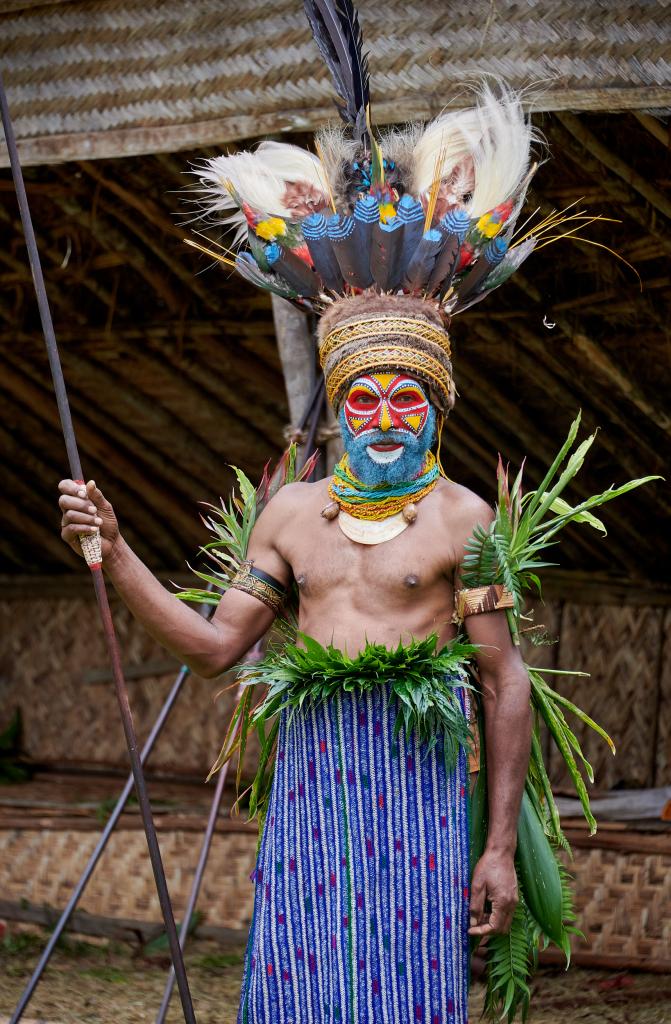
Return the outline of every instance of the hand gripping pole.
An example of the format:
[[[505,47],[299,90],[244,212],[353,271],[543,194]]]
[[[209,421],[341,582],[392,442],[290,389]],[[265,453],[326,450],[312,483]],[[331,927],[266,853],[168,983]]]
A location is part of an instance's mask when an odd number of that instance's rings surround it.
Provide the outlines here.
[[[185,1020],[189,1024],[196,1021],[159,848],[135,733],[121,661],[119,648],[113,624],[102,569],[102,553],[99,539],[88,550],[82,545],[90,568],[107,647],[139,804],[158,896],[167,934],[170,951]],[[11,167],[29,258],[40,316],[72,479],[82,480],[83,476],[54,329],[38,252],[4,86],[0,76],[0,109]]]

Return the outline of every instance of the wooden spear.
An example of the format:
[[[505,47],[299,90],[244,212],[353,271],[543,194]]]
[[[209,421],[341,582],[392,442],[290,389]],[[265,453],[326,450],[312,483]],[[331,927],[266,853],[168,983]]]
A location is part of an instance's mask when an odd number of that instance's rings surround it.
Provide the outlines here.
[[[122,668],[120,652],[111,615],[102,569],[102,547],[99,531],[94,535],[79,538],[91,574],[106,642],[141,814],[148,845],[149,853],[186,1024],[196,1024],[181,948],[179,943],[145,781]],[[44,337],[69,465],[71,478],[83,484],[83,476],[56,339],[22,173],[3,82],[0,75],[0,108],[12,173],[25,237]],[[18,1007],[9,1024],[18,1023],[24,1008],[24,1004]]]

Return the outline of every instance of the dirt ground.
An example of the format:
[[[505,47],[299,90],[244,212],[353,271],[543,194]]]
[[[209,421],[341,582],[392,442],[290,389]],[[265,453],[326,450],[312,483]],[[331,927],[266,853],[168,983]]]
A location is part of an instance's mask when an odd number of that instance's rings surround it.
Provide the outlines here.
[[[154,1021],[165,983],[167,962],[164,953],[149,955],[125,945],[106,943],[96,945],[69,939],[59,947],[23,1018],[25,1024],[136,1024]],[[640,973],[617,973],[572,968],[567,974],[560,970],[543,969],[535,978],[531,1024],[671,1024],[671,977]],[[198,1024],[235,1024],[243,955],[242,948],[223,950],[210,942],[195,939],[187,949],[187,964]],[[0,1024],[5,1024],[37,960],[45,936],[26,932],[6,935],[0,942]],[[475,1022],[480,1016],[483,989],[477,983],[473,988],[470,1017]],[[175,995],[167,1020],[171,1024],[184,1021]]]

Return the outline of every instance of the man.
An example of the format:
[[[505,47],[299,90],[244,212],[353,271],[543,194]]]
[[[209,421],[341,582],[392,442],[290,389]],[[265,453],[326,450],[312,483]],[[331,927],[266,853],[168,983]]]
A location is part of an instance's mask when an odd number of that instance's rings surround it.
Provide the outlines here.
[[[463,589],[459,576],[468,538],[493,519],[489,506],[466,488],[443,478],[433,450],[455,398],[448,330],[450,318],[503,283],[534,247],[534,238],[512,241],[530,175],[531,129],[515,96],[485,88],[472,110],[448,112],[429,125],[376,134],[371,126],[367,63],[352,5],[305,1],[312,30],[341,96],[348,133],[331,130],[321,137],[318,155],[284,143],[263,143],[256,151],[209,159],[199,170],[202,211],[233,227],[248,251],[208,253],[235,267],[247,280],[319,315],[319,353],[328,398],[339,417],[345,451],[330,480],[284,486],[265,508],[251,536],[247,557],[208,623],[164,589],[124,542],[111,505],[94,483],[61,482],[62,538],[79,552],[79,535],[101,529],[105,569],[123,601],[155,638],[199,674],[213,678],[233,665],[267,632],[293,579],[300,593],[298,625],[315,692],[326,669],[309,637],[351,658],[324,700],[286,701],[279,719],[273,779],[255,873],[255,899],[239,1015],[240,1024],[353,1024],[366,1021],[466,1024],[469,938],[508,931],[517,900],[514,858],[517,822],[530,749],[529,682],[503,612],[513,599],[500,584]],[[477,652],[486,749],[489,814],[486,846],[470,878],[465,730],[469,704],[462,669],[435,672],[448,663],[440,650],[426,661],[421,642],[435,633],[439,649],[450,650],[457,619],[464,623]],[[398,714],[411,701],[415,727]]]
[[[379,999],[402,1019],[441,1020],[451,1005],[455,1020],[466,1020],[466,989],[462,970],[466,954],[466,901],[452,905],[448,932],[433,919],[458,880],[460,893],[468,884],[466,858],[454,854],[450,844],[467,842],[463,775],[438,774],[440,755],[412,748],[411,737],[402,737],[407,759],[383,759],[371,769],[368,785],[347,796],[348,832],[358,815],[365,831],[348,867],[356,892],[338,892],[326,917],[310,927],[295,921],[292,954],[282,974],[301,971],[300,958],[310,959],[304,969],[309,983],[281,1002],[281,983],[266,973],[275,969],[277,939],[269,938],[300,897],[318,899],[329,849],[340,844],[338,836],[321,837],[316,823],[307,838],[298,836],[299,787],[309,787],[316,757],[333,732],[327,711],[305,713],[320,736],[317,745],[298,728],[287,725],[278,750],[284,764],[292,763],[297,785],[276,773],[264,842],[274,843],[272,863],[285,859],[280,871],[301,873],[300,889],[284,889],[260,867],[253,938],[264,976],[248,962],[248,1019],[256,1021],[272,1006],[277,1021],[321,1021],[314,1000],[339,1010],[341,1020],[350,1020],[340,1003],[355,999],[374,1008]],[[441,647],[456,635],[453,612],[464,546],[477,524],[487,525],[493,514],[484,501],[457,483],[436,477],[423,498],[413,493],[416,518],[385,542],[352,541],[337,521],[353,509],[344,502],[337,519],[324,517],[344,478],[341,467],[333,479],[284,486],[264,510],[252,534],[248,556],[255,570],[282,590],[295,578],[300,592],[299,630],[323,644],[332,644],[354,657],[370,641],[390,648],[437,633]],[[470,898],[470,935],[507,931],[516,902],[515,852],[517,819],[528,759],[530,735],[529,683],[517,649],[513,646],[503,610],[466,615],[465,624],[471,641],[480,646],[477,657],[484,710],[489,792],[489,828],[486,849],[474,870]],[[209,623],[163,588],[124,541],[111,505],[93,481],[84,487],[67,479],[61,482],[62,538],[80,553],[79,534],[101,529],[104,567],[120,597],[153,637],[200,675],[213,678],[237,663],[271,625],[276,611],[248,589],[228,589]],[[393,365],[378,367],[371,356],[369,368],[347,384],[339,414],[350,478],[380,493],[421,482],[435,434],[436,418],[450,401],[450,393],[432,395],[428,383],[402,367],[403,345]],[[356,953],[351,980],[341,978],[340,933],[350,928],[335,918],[357,913],[357,898],[368,918],[347,948]],[[371,298],[345,300],[323,320],[322,337],[370,311]],[[386,739],[394,717],[385,703],[353,700],[354,716],[370,712]],[[408,873],[417,875],[418,899],[389,898],[406,883]],[[333,864],[326,884],[347,887],[341,864]],[[404,812],[417,816],[416,825],[395,819],[394,803],[403,800]],[[302,842],[314,845],[299,869],[292,867]],[[391,863],[396,846],[410,836],[408,852]],[[380,948],[363,934],[372,927],[381,931]],[[344,825],[335,812],[326,827],[342,831]],[[424,308],[418,322],[440,325]],[[432,797],[431,773],[445,790]],[[353,764],[372,757],[361,747]],[[376,833],[385,848],[370,852]],[[423,848],[419,834],[437,832]],[[451,807],[443,800],[454,780]],[[372,977],[360,980],[373,958]],[[405,313],[414,300],[398,301]],[[357,738],[347,736],[348,755]],[[405,988],[399,993],[399,963]],[[393,987],[385,1004],[384,985]]]

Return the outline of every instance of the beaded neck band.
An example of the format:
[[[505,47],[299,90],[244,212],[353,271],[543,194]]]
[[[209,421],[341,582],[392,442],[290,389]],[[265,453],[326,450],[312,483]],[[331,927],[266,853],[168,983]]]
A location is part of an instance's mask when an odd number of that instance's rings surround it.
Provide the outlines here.
[[[367,487],[351,471],[347,454],[343,456],[334,469],[333,479],[329,487],[329,494],[342,510],[357,519],[379,521],[401,512],[403,508],[411,502],[417,503],[435,488],[439,475],[439,468],[435,457],[432,452],[427,452],[422,472],[413,480],[393,485],[384,485],[376,487]]]

